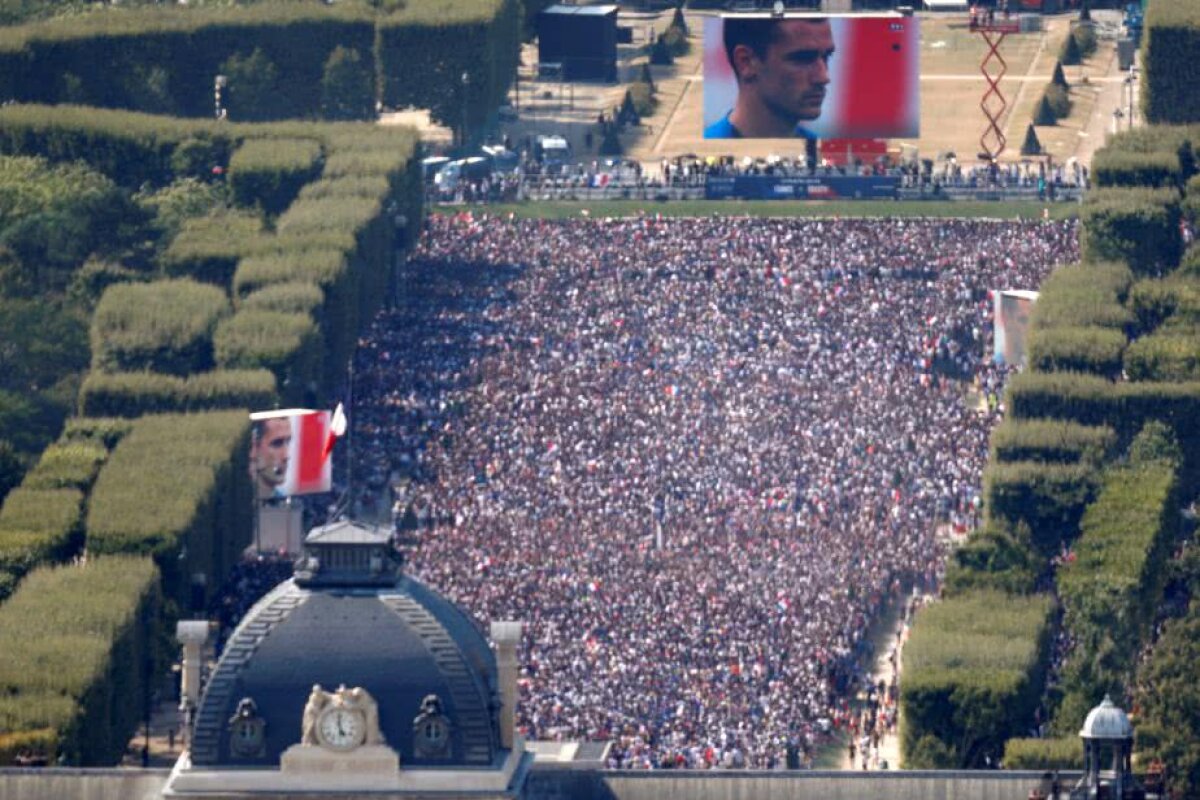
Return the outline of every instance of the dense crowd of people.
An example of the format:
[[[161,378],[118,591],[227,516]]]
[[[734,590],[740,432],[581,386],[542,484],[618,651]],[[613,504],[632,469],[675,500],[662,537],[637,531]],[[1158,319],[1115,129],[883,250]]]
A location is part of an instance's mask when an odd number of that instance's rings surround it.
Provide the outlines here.
[[[390,473],[405,514],[421,530],[411,569],[481,620],[524,620],[519,724],[527,737],[612,740],[611,767],[776,767],[808,752],[833,728],[864,730],[847,697],[858,688],[868,629],[883,605],[907,589],[935,590],[943,564],[937,523],[973,510],[990,429],[1002,408],[964,403],[969,381],[998,394],[1005,372],[990,362],[990,289],[1035,288],[1053,266],[1078,258],[1075,222],[972,220],[826,220],[736,218],[523,220],[466,214],[433,217],[408,266],[403,303],[377,317],[356,355],[354,424],[359,471]]]

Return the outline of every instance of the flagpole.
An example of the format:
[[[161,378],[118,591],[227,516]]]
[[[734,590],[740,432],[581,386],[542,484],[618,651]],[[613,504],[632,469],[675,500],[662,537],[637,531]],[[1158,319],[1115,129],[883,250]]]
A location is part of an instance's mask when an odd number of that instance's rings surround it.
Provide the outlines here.
[[[353,458],[353,445],[354,441],[353,424],[347,424],[347,457],[348,461],[347,484],[347,494],[351,515],[354,515],[353,474],[354,465]],[[354,377],[354,364],[356,352],[356,347],[351,356],[348,369],[348,385],[347,400],[348,416],[353,413]]]

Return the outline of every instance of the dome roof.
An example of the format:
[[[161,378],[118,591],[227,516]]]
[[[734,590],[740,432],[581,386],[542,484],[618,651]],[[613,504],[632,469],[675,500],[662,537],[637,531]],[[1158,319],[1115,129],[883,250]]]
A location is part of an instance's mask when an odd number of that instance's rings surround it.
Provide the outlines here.
[[[282,752],[301,740],[303,711],[314,684],[330,692],[340,686],[365,688],[378,704],[380,729],[388,745],[399,752],[402,766],[492,766],[502,759],[498,722],[499,699],[496,661],[488,642],[462,611],[415,579],[388,568],[392,550],[385,533],[341,523],[341,530],[317,529],[306,538],[307,558],[293,579],[280,584],[248,613],[230,638],[199,702],[191,746],[191,762],[194,767],[237,766],[278,767]],[[427,696],[437,695],[450,726],[450,745],[435,761],[417,752],[413,728]],[[254,757],[239,756],[231,747],[229,722],[243,698],[250,698],[265,726],[265,747]],[[359,581],[354,578],[356,566],[368,565]]]
[[[1092,739],[1127,739],[1133,737],[1133,728],[1125,712],[1114,704],[1107,694],[1101,703],[1090,711],[1080,732],[1080,737]]]

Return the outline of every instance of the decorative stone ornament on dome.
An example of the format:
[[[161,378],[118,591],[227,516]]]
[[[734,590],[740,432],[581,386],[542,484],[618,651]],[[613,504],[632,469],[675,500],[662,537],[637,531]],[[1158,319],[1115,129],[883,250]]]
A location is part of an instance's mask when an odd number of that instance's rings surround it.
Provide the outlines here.
[[[399,770],[399,755],[388,747],[380,730],[378,705],[369,692],[361,687],[348,689],[343,685],[335,692],[327,692],[319,685],[314,685],[303,712],[300,744],[288,748],[280,759],[283,772],[322,772],[360,770],[366,772],[393,772]]]

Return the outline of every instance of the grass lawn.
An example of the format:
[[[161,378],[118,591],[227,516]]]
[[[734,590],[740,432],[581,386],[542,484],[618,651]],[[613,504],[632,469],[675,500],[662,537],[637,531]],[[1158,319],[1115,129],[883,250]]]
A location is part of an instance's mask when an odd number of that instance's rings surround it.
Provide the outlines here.
[[[658,214],[675,217],[724,216],[788,217],[908,217],[1038,219],[1048,207],[1052,219],[1072,218],[1078,215],[1079,206],[1074,203],[910,201],[676,201],[666,202],[625,200],[588,202],[549,201],[483,206],[437,206],[428,208],[430,213],[452,214],[464,211],[500,216],[509,214],[524,218],[564,218],[581,216],[585,210],[593,217],[625,217],[643,214]]]

